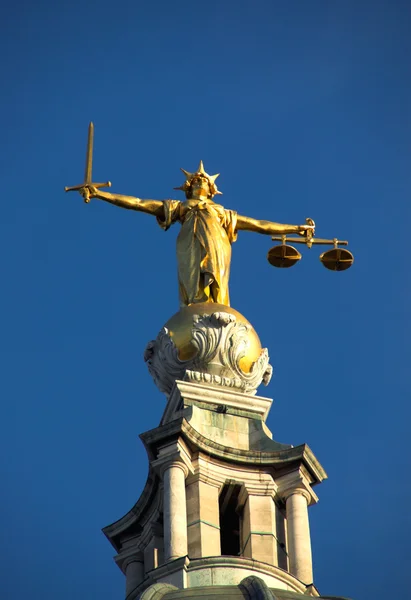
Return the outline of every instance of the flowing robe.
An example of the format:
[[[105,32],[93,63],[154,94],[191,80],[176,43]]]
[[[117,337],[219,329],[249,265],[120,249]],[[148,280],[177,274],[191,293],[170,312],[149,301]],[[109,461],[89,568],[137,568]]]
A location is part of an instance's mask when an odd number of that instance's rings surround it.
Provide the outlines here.
[[[175,222],[180,222],[182,226],[177,239],[177,256],[180,300],[183,305],[202,302],[213,302],[230,306],[228,285],[230,269],[231,253],[231,243],[235,241],[237,236],[236,229],[237,213],[210,201],[199,201],[195,205],[167,199],[164,203],[164,220],[157,219],[160,226],[166,231]]]

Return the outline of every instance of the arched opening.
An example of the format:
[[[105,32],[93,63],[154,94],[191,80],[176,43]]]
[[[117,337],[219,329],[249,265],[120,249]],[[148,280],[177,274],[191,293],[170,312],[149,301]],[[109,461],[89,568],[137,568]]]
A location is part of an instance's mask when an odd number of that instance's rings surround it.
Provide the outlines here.
[[[221,540],[221,555],[239,556],[241,554],[240,539],[240,534],[241,518],[237,511],[238,501],[238,497],[241,490],[241,484],[233,483],[226,483],[220,493],[219,500],[220,532]]]

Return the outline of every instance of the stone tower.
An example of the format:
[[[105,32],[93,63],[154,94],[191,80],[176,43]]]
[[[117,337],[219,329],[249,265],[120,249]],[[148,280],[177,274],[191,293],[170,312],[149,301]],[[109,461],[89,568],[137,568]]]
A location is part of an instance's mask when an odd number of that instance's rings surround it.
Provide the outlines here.
[[[268,383],[271,373],[267,350],[261,348],[257,334],[245,318],[229,307],[208,303],[185,307],[167,323],[156,339],[148,344],[144,358],[156,383],[168,399],[159,427],[141,434],[149,459],[149,474],[144,490],[134,506],[125,516],[103,530],[116,551],[115,561],[126,577],[126,600],[170,600],[180,598],[258,598],[284,600],[321,596],[314,585],[308,511],[318,500],[313,488],[326,478],[326,473],[307,444],[295,447],[274,441],[266,423],[272,400],[255,394],[261,382]]]

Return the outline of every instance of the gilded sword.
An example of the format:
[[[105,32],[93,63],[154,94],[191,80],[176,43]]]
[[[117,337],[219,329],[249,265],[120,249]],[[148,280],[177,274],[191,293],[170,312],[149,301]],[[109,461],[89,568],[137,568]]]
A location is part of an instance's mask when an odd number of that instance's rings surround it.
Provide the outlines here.
[[[79,185],[70,187],[65,187],[65,192],[74,191],[78,191],[84,188],[83,195],[84,200],[86,203],[90,202],[89,192],[86,186],[92,186],[98,188],[111,187],[111,183],[110,181],[103,183],[92,183],[92,171],[93,151],[94,131],[94,127],[93,122],[90,122],[88,130],[88,138],[86,155],[85,174],[83,183]]]

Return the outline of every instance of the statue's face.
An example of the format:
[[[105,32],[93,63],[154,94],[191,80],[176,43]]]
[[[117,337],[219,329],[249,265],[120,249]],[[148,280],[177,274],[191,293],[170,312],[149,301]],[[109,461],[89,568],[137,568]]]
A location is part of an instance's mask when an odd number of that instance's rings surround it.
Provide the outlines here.
[[[200,198],[209,197],[211,193],[210,190],[209,182],[207,178],[200,175],[196,175],[191,181],[190,189],[192,198]]]

